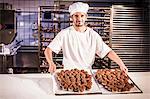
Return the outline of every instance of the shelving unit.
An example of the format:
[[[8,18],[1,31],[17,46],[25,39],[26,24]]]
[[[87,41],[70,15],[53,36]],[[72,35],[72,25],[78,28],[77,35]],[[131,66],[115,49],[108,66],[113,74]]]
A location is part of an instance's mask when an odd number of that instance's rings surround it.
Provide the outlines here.
[[[98,33],[102,38],[105,43],[106,43],[110,48],[112,44],[111,43],[111,27],[112,29],[111,24],[111,7],[90,7],[88,14],[88,18],[87,25],[92,28],[96,31],[98,32]],[[110,68],[111,63],[110,58],[109,60],[106,56],[104,59],[102,59],[97,56],[95,57],[95,61],[92,67],[95,68]]]
[[[47,63],[44,55],[44,51],[47,46],[53,39],[61,29],[65,28],[71,25],[72,22],[70,21],[68,9],[64,7],[48,6],[41,6],[39,7],[38,24],[38,34],[39,42],[38,46],[39,50],[39,60],[40,68],[48,68],[48,64]],[[108,44],[111,48],[111,31],[110,27],[111,12],[111,8],[107,7],[91,7],[88,13],[88,18],[87,25],[92,28],[99,33],[106,44]],[[100,59],[100,58],[96,56],[95,63],[93,64],[93,68],[105,68],[105,67],[109,68],[111,63],[111,62],[108,58]],[[54,62],[57,64],[57,68],[62,68],[62,58],[63,56],[61,51],[59,54],[55,54],[53,53]]]
[[[38,34],[39,41],[38,45],[39,53],[39,65],[41,69],[42,72],[47,72],[48,64],[44,55],[44,51],[48,45],[53,39],[61,29],[67,26],[69,26],[70,21],[69,20],[69,16],[66,16],[70,14],[64,10],[66,9],[60,7],[52,6],[40,6],[38,10],[39,11],[38,20],[38,32],[39,36]],[[61,51],[59,54],[57,54],[53,53],[53,59],[55,63],[57,66],[57,68],[62,68],[62,58],[63,56]]]

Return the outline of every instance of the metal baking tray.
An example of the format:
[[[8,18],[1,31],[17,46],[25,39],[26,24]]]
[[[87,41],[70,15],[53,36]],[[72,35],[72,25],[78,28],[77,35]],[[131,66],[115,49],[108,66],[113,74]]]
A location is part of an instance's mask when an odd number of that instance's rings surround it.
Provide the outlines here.
[[[92,78],[92,88],[91,89],[87,91],[87,90],[82,92],[78,92],[68,91],[62,90],[60,89],[58,81],[56,77],[56,73],[61,71],[63,69],[58,69],[60,70],[56,70],[56,72],[55,72],[53,80],[55,80],[53,82],[53,86],[54,90],[53,88],[55,95],[84,95],[97,94],[102,94],[102,92],[100,91],[98,86],[93,77],[93,75]],[[88,70],[83,69],[86,71],[91,75],[92,75],[91,73],[91,72],[92,71]]]
[[[61,71],[63,69],[60,69],[56,70],[55,74],[53,74],[53,91],[55,95],[83,95],[98,94],[124,94],[139,93],[143,93],[141,89],[137,86],[133,80],[128,76],[129,78],[129,83],[133,83],[134,85],[134,87],[130,89],[130,91],[117,92],[113,92],[109,91],[102,86],[104,85],[99,84],[96,79],[95,76],[95,74],[98,69],[93,69],[95,70],[89,69],[83,69],[86,71],[91,75],[92,75],[92,88],[90,90],[81,92],[75,92],[62,90],[59,86],[59,84],[56,77],[56,73]]]
[[[137,86],[133,80],[127,75],[129,78],[128,82],[131,83],[135,84],[134,85],[134,87],[130,89],[130,91],[117,92],[113,92],[109,91],[102,86],[104,85],[99,84],[96,79],[95,76],[95,74],[98,69],[94,70],[91,70],[92,74],[93,77],[99,88],[99,89],[102,93],[103,94],[124,94],[137,93],[143,93],[141,89]]]

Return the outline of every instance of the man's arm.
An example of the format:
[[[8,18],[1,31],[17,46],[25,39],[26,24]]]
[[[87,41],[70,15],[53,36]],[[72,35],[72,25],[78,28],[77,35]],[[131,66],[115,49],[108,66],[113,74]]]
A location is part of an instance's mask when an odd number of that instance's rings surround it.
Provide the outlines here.
[[[49,67],[48,71],[51,73],[55,72],[56,68],[56,66],[53,61],[52,50],[51,49],[47,47],[44,52],[46,59],[49,65]]]
[[[120,69],[127,73],[128,71],[127,67],[125,65],[118,55],[112,50],[108,53],[108,55],[107,56],[112,60],[117,63],[120,67]]]

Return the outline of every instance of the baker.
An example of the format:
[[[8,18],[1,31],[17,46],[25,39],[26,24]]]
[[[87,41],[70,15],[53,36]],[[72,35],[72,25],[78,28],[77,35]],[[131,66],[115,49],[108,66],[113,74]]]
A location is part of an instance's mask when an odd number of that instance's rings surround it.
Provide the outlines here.
[[[63,64],[64,68],[90,68],[94,62],[95,57],[95,53],[96,54],[101,58],[107,57],[117,63],[122,71],[127,72],[128,70],[124,63],[123,62],[119,57],[110,47],[106,45],[99,34],[91,28],[87,26],[86,25],[85,23],[87,19],[87,14],[89,7],[89,6],[87,3],[78,2],[71,4],[69,7],[69,11],[71,19],[73,22],[72,26],[70,26],[60,31],[53,40],[47,47],[44,53],[46,57],[46,59],[49,65],[49,67],[48,71],[52,73],[53,72],[56,70],[56,65],[53,61],[53,59],[52,52],[59,53],[62,49],[63,55]]]

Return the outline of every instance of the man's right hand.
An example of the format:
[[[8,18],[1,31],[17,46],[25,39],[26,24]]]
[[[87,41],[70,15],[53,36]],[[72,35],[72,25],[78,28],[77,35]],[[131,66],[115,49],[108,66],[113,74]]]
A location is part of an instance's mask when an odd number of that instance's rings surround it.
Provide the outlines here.
[[[48,72],[53,73],[56,71],[56,64],[52,63],[49,65],[49,67]]]

